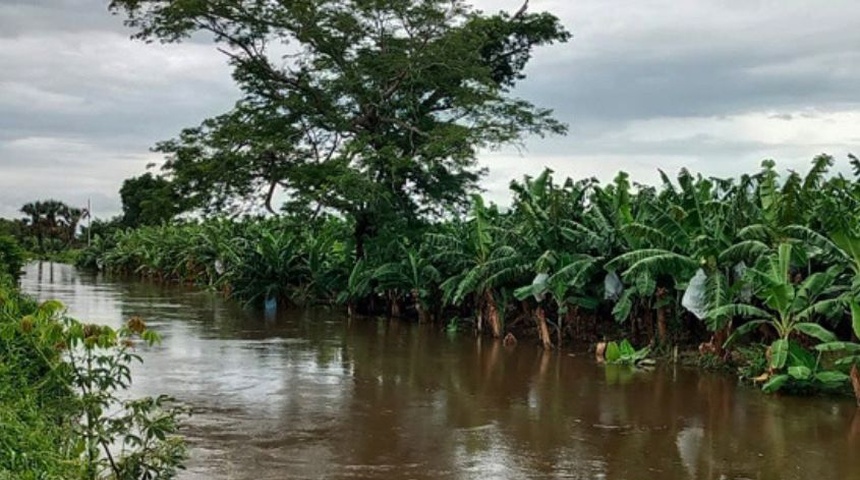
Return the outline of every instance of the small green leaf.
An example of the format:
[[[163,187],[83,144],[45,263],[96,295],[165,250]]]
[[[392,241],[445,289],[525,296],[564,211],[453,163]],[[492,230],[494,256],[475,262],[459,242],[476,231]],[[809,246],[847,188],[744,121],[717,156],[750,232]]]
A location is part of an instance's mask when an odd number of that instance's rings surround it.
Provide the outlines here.
[[[798,380],[807,380],[811,377],[813,373],[811,369],[805,366],[793,366],[788,368],[788,374],[792,377]]]
[[[771,360],[770,367],[774,369],[782,369],[785,365],[788,357],[789,345],[787,339],[780,339],[773,342],[771,346]]]
[[[62,302],[55,300],[47,300],[39,306],[39,312],[50,316],[56,313],[63,311],[65,307]]]
[[[838,342],[831,342],[819,344],[815,346],[815,350],[822,352],[836,352],[840,351],[855,352],[860,352],[860,344],[849,342]]]
[[[788,361],[790,365],[797,366],[804,366],[813,370],[816,369],[818,361],[814,355],[796,342],[794,341],[789,341],[789,357]]]
[[[836,366],[851,366],[855,364],[860,365],[860,355],[854,355],[839,359],[835,363]]]
[[[799,323],[795,325],[795,329],[807,335],[815,338],[823,342],[834,342],[838,339],[834,334],[823,327],[815,323],[810,323]]]
[[[514,297],[518,300],[523,300],[535,294],[535,288],[531,285],[526,286],[515,289],[514,293]]]
[[[852,316],[852,322],[854,334],[857,338],[860,338],[860,302],[856,301],[850,302],[850,308]]]
[[[724,348],[729,346],[736,338],[743,336],[751,332],[760,326],[769,323],[765,320],[754,320],[748,322],[737,328],[733,334],[728,338],[724,344]]]
[[[620,347],[620,352],[622,357],[631,357],[635,356],[636,352],[635,348],[631,344],[626,338],[621,342]]]
[[[791,377],[785,374],[775,376],[762,386],[762,390],[767,393],[772,393],[777,391],[789,381]]]
[[[619,347],[616,342],[609,342],[606,347],[605,354],[605,360],[610,363],[618,362],[621,358],[621,352]]]
[[[823,371],[815,374],[815,379],[823,383],[830,384],[840,384],[848,382],[851,378],[849,376],[841,372],[827,370],[829,371]]]
[[[635,353],[633,357],[634,359],[634,363],[637,363],[643,360],[649,355],[650,351],[650,347],[644,347],[644,348],[636,352]]]

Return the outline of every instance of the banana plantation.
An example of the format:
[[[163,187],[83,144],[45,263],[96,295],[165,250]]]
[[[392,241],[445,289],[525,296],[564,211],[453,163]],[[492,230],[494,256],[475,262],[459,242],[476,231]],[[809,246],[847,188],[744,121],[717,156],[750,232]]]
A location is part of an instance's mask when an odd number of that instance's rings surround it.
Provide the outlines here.
[[[317,305],[338,306],[353,315],[390,316],[466,329],[497,338],[510,334],[521,339],[534,338],[546,349],[588,345],[601,339],[627,338],[666,353],[671,346],[696,347],[704,355],[727,361],[736,357],[736,346],[762,343],[757,375],[768,391],[787,386],[815,390],[848,387],[851,367],[860,359],[860,347],[851,343],[860,331],[860,161],[851,156],[849,166],[837,166],[832,156],[815,157],[808,172],[781,172],[773,161],[764,161],[759,171],[731,179],[709,178],[683,170],[673,178],[662,172],[661,186],[639,185],[623,171],[608,185],[591,178],[555,180],[552,170],[511,182],[512,206],[503,209],[474,195],[468,213],[417,226],[389,222],[368,238],[357,257],[350,223],[333,215],[231,219],[215,218],[121,231],[97,240],[80,258],[80,264],[108,272],[216,289],[251,305],[277,304],[284,308]]]

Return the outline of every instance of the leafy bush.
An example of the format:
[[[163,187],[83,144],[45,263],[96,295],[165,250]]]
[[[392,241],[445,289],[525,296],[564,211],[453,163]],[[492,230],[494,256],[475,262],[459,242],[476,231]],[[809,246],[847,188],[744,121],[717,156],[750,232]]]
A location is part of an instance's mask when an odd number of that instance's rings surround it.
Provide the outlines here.
[[[53,300],[39,305],[14,291],[8,284],[0,286],[0,479],[114,479],[119,480],[173,478],[185,457],[185,443],[176,434],[185,410],[166,397],[121,401],[118,394],[130,385],[130,364],[141,359],[133,350],[141,342],[152,345],[159,337],[135,317],[117,331],[105,326],[81,323],[65,315],[63,305]]]
[[[770,350],[771,362],[771,371],[775,373],[761,386],[764,391],[770,393],[782,390],[797,392],[837,391],[844,390],[850,379],[847,374],[836,369],[829,367],[822,362],[822,355],[827,349],[821,347],[828,344],[821,344],[816,347],[818,355],[814,355],[794,341],[788,341],[784,355],[785,360],[776,360],[783,363],[783,367],[779,369],[774,368],[775,362],[773,358],[783,353]]]
[[[6,235],[0,235],[0,276],[7,275],[13,278],[17,278],[25,262],[25,258],[24,253],[14,238]]]
[[[650,353],[650,347],[645,347],[637,351],[628,340],[624,339],[620,344],[613,341],[607,343],[604,355],[605,360],[608,364],[636,366],[644,361]]]

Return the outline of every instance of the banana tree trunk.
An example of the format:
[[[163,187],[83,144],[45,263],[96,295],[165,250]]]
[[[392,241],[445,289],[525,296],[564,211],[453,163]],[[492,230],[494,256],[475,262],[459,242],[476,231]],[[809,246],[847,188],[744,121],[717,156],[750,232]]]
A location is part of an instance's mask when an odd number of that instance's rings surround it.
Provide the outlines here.
[[[731,322],[727,322],[726,326],[720,329],[715,332],[712,340],[714,352],[717,357],[723,358],[726,352],[723,347],[725,343],[728,339],[730,335],[731,331]]]
[[[667,345],[668,327],[667,329],[666,311],[664,307],[658,307],[656,312],[657,322],[658,335],[661,345]]]
[[[655,335],[654,334],[654,312],[648,304],[642,304],[642,316],[639,322],[639,332],[634,334],[634,338],[637,334],[641,337],[647,337],[648,344],[653,344]]]
[[[578,316],[579,307],[574,307],[569,309],[565,315],[565,323],[572,332],[572,336],[574,343],[581,332],[579,332],[579,322],[576,321]]]
[[[859,407],[860,405],[860,371],[856,363],[852,367],[850,374],[855,395],[857,401]]]
[[[549,350],[552,348],[550,336],[549,331],[547,326],[546,315],[545,311],[542,306],[538,306],[536,313],[536,319],[538,326],[538,330],[539,336],[542,346],[545,350]]]
[[[390,314],[392,318],[400,318],[402,315],[402,310],[400,300],[398,295],[393,291],[389,291],[388,295],[390,307]]]
[[[494,338],[501,338],[501,323],[499,313],[491,290],[486,290],[484,297],[487,315],[487,319],[490,325],[491,331]]]
[[[425,324],[430,323],[430,315],[428,310],[419,300],[415,305],[419,320],[419,324]]]
[[[668,332],[667,321],[667,314],[665,306],[660,306],[664,297],[666,296],[667,292],[665,288],[658,288],[656,293],[657,301],[657,305],[656,311],[658,335],[659,339],[661,345],[667,345]]]
[[[560,350],[562,345],[563,335],[564,315],[559,314],[557,317],[557,345]]]

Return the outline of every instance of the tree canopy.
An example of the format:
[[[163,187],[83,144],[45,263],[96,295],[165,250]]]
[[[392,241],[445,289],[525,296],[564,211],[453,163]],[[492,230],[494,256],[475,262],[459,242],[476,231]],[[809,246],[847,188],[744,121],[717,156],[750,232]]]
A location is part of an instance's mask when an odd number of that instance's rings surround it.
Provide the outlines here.
[[[422,219],[464,207],[482,172],[476,161],[477,150],[522,141],[525,135],[564,134],[566,127],[552,117],[552,111],[515,97],[511,90],[521,80],[534,48],[568,40],[570,35],[553,14],[527,12],[486,14],[459,0],[112,0],[110,10],[123,13],[139,40],[177,42],[207,31],[228,58],[243,96],[231,111],[183,131],[178,138],[160,143],[155,149],[168,155],[165,170],[177,187],[199,207],[220,211],[249,203],[276,211],[275,198],[285,195],[284,209],[333,210],[354,220],[356,243],[389,218]]]
[[[176,192],[171,182],[162,177],[155,176],[149,173],[124,180],[120,193],[122,201],[123,214],[122,221],[123,225],[134,228],[143,225],[157,225],[169,220],[182,211],[182,199]]]

